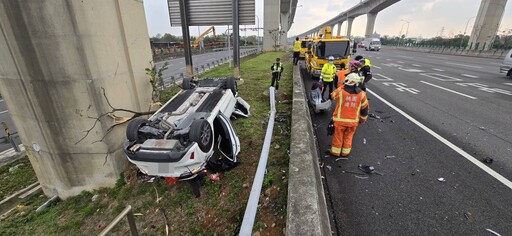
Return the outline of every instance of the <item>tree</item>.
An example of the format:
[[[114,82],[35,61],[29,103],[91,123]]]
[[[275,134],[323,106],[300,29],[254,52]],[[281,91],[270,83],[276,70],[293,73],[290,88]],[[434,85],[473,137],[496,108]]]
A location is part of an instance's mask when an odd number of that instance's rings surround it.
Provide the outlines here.
[[[274,50],[275,51],[277,51],[277,49],[279,46],[278,42],[281,35],[284,34],[284,31],[280,31],[278,28],[276,29],[269,30],[269,34],[270,34],[273,41],[274,41],[274,46],[273,44]]]

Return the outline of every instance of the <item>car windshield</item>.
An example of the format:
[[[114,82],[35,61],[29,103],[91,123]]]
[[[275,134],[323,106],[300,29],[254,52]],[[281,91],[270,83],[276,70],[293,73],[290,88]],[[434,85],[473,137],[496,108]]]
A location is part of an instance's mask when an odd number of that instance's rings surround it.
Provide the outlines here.
[[[379,41],[373,41],[372,40],[371,45],[379,45],[382,43]]]
[[[333,42],[329,41],[327,42],[319,42],[317,46],[316,55],[320,58],[325,58],[329,56],[332,56],[336,58],[346,58],[349,52],[349,42],[347,41],[341,41]]]

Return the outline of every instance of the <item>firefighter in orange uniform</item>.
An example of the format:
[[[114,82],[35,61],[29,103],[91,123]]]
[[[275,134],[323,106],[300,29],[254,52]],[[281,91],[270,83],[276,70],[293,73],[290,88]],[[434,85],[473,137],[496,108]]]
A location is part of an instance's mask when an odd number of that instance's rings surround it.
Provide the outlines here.
[[[334,126],[334,133],[332,141],[332,146],[329,152],[332,155],[338,157],[348,157],[351,151],[353,137],[359,123],[363,123],[366,121],[369,111],[369,104],[366,96],[366,92],[362,91],[358,86],[361,78],[355,73],[349,73],[344,81],[344,85],[335,90],[331,95],[331,96],[337,103],[333,116]]]
[[[343,87],[346,76],[349,72],[349,70],[345,68],[345,63],[341,63],[340,66],[341,69],[336,72],[337,78],[336,88],[341,87]]]

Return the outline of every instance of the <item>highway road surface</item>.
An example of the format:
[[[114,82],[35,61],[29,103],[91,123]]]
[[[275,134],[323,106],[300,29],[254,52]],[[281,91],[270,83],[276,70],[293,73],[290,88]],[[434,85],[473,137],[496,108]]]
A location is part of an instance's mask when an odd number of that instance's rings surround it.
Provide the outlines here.
[[[171,82],[170,77],[173,76],[179,78],[181,74],[186,75],[186,71],[185,58],[181,57],[183,58],[178,58],[170,60],[160,62],[156,63],[157,68],[161,68],[165,62],[169,62],[168,69],[164,71],[163,76],[165,82]],[[217,64],[217,60],[231,58],[232,58],[233,51],[218,51],[220,52],[215,52],[196,55],[193,55],[193,67],[201,67],[201,64],[205,66],[209,63],[210,64],[214,63]],[[248,51],[255,48],[241,48],[240,53]]]
[[[394,50],[385,50],[378,52],[361,52],[371,60],[374,79],[367,84],[371,116],[366,124],[359,126],[355,136],[351,155],[348,160],[336,159],[324,153],[329,147],[332,138],[326,135],[326,128],[332,113],[316,114],[311,112],[319,146],[326,193],[334,230],[339,235],[493,235],[489,230],[504,235],[512,235],[512,79],[498,72],[501,60],[431,54]],[[376,173],[366,174],[359,170],[359,164],[374,166]],[[303,71],[307,89],[313,81]],[[485,157],[493,163],[482,162]]]

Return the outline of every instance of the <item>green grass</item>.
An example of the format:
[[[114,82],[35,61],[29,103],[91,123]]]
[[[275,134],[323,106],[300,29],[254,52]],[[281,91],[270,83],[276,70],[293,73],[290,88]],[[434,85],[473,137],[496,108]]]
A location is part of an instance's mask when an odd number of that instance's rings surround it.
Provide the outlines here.
[[[241,72],[243,84],[239,84],[239,95],[251,105],[251,117],[232,120],[241,142],[240,165],[229,171],[220,174],[220,180],[214,183],[208,179],[201,188],[201,197],[195,199],[187,182],[179,182],[171,186],[161,179],[157,179],[152,183],[145,183],[136,181],[124,182],[124,176],[120,179],[114,188],[85,192],[75,197],[59,202],[51,208],[37,213],[33,210],[48,199],[44,197],[34,197],[23,203],[24,207],[16,210],[12,216],[0,222],[0,235],[96,235],[107,225],[128,205],[132,205],[134,213],[142,214],[135,217],[141,235],[163,235],[165,227],[163,213],[158,209],[165,209],[172,235],[236,235],[240,227],[258,163],[269,115],[269,105],[268,90],[271,80],[270,67],[276,57],[280,57],[284,63],[285,71],[281,80],[278,101],[292,100],[292,66],[290,62],[290,55],[283,52],[272,52],[242,59]],[[289,157],[287,153],[290,142],[291,103],[277,103],[278,116],[286,117],[288,121],[275,123],[271,149],[267,166],[267,171],[257,216],[255,230],[261,230],[262,235],[282,235],[286,217],[287,179]],[[219,77],[232,75],[232,69],[226,64],[205,73],[201,77]],[[129,235],[129,230],[125,219],[113,231],[112,235]],[[163,93],[161,101],[165,102],[180,90],[176,87],[172,87]],[[133,165],[124,175],[135,181],[135,173]],[[95,195],[99,195],[96,203],[90,200]],[[160,200],[157,204],[157,192]],[[276,227],[270,227],[275,221]]]
[[[16,192],[37,181],[35,174],[27,157],[22,158],[4,166],[0,167],[0,179],[1,183],[0,188],[0,201],[6,197]],[[13,167],[12,171],[8,170]]]

